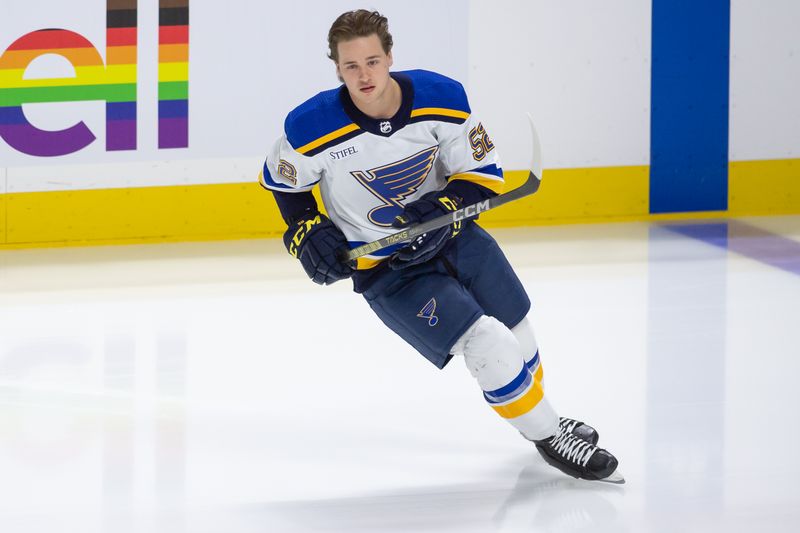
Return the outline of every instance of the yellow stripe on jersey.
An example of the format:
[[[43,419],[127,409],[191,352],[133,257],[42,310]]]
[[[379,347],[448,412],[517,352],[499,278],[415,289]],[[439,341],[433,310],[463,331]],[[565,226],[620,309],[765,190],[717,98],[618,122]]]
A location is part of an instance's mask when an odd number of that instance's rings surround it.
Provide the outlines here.
[[[326,143],[334,140],[340,137],[357,130],[361,128],[354,123],[350,124],[323,136],[302,146],[296,150],[299,154],[304,154]]]
[[[411,111],[411,118],[428,115],[439,115],[465,119],[469,117],[469,113],[457,110],[441,108],[428,107],[430,108],[420,108]]]
[[[450,181],[455,180],[463,180],[478,184],[500,195],[505,189],[505,185],[504,181],[498,178],[494,179],[477,174],[467,172],[456,174],[450,177]]]
[[[374,259],[376,258],[363,257],[363,256],[356,259],[357,264],[356,267],[357,270],[364,270],[372,268],[376,266],[389,257]]]
[[[534,382],[527,392],[518,399],[504,405],[492,405],[492,407],[502,418],[515,418],[529,412],[540,402],[544,395],[542,383],[543,371],[540,363],[534,375]]]

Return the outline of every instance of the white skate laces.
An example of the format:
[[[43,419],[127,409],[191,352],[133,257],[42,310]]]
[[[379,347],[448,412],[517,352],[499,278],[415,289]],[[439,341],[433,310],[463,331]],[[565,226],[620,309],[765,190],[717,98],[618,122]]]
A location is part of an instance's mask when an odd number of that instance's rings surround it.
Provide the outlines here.
[[[544,440],[534,441],[539,452],[547,463],[566,474],[576,478],[619,484],[625,483],[624,477],[617,471],[618,460],[606,450],[597,446],[598,436],[595,430],[580,421],[567,418],[560,418],[556,435]]]
[[[576,426],[578,426],[580,422],[576,420],[570,418],[564,417],[560,417],[559,422],[559,432],[572,433]]]
[[[585,468],[589,460],[598,448],[591,444],[575,436],[571,432],[571,428],[568,430],[560,426],[559,430],[550,443],[550,447],[557,453],[572,463],[578,464]],[[578,423],[573,420],[572,428]]]

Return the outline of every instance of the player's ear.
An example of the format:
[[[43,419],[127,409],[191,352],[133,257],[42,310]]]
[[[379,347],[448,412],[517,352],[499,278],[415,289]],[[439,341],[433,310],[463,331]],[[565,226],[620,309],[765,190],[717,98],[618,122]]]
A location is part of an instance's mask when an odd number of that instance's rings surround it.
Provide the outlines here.
[[[390,68],[393,64],[393,58],[391,50],[387,53],[387,63]]]
[[[337,77],[340,82],[344,83],[343,77],[342,77],[338,63],[336,65],[336,73]]]

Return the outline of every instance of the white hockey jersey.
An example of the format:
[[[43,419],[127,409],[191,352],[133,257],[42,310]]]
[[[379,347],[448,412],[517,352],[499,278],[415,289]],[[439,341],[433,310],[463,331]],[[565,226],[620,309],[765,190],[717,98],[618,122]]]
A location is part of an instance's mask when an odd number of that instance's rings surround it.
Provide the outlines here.
[[[284,124],[284,134],[272,146],[259,177],[260,184],[270,190],[289,192],[309,191],[318,183],[327,215],[344,234],[352,248],[398,231],[390,225],[404,205],[431,191],[440,190],[451,180],[459,179],[477,183],[497,193],[502,193],[503,173],[497,153],[482,124],[472,115],[463,86],[450,78],[429,71],[415,70],[391,73],[402,89],[402,105],[392,119],[378,120],[370,118],[356,109],[345,86],[320,93],[290,112]],[[401,244],[358,259],[358,269],[370,268],[390,255]]]

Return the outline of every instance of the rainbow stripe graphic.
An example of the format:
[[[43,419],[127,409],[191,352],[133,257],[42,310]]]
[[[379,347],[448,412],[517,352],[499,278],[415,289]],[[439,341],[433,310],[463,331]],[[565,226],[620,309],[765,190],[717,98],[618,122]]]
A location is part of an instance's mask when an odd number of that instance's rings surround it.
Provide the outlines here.
[[[136,0],[107,0],[107,67],[94,45],[80,34],[65,29],[45,29],[28,33],[11,44],[0,58],[0,136],[17,151],[36,156],[58,156],[75,152],[89,145],[96,137],[82,121],[64,130],[56,131],[42,130],[29,123],[21,107],[27,103],[106,100],[106,150],[130,150],[136,148],[136,29],[137,19]],[[44,54],[57,54],[67,59],[75,68],[75,76],[70,78],[23,79],[26,69],[33,60]]]
[[[110,90],[106,97],[106,150],[127,150],[136,149],[136,115],[137,105],[136,101],[137,37],[137,0],[107,0],[107,28],[106,33],[107,77],[127,86],[127,94],[118,98]]]
[[[158,78],[158,148],[182,148],[188,146],[189,29],[189,0],[159,0],[159,55]]]

